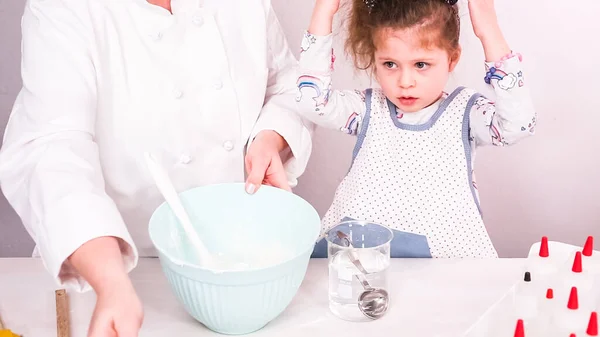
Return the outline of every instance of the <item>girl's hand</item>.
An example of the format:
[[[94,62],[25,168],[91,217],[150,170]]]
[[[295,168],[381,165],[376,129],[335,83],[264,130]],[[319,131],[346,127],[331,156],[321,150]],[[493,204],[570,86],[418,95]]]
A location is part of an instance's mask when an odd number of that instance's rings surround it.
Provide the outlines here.
[[[340,5],[340,0],[317,0],[315,5],[315,9],[313,13],[314,14],[320,14],[326,17],[332,17],[336,14],[339,9]]]
[[[315,35],[324,36],[330,34],[332,30],[333,17],[339,9],[340,5],[340,0],[317,0],[317,1],[313,10],[312,16],[308,32]]]
[[[469,0],[468,4],[470,16],[474,31],[476,36],[481,39],[490,34],[499,31],[499,27],[493,0]]]
[[[487,61],[493,62],[500,59],[511,51],[507,43],[504,38],[498,23],[497,17],[494,5],[494,0],[468,0],[468,4],[470,16],[475,35],[481,40],[485,53]]]

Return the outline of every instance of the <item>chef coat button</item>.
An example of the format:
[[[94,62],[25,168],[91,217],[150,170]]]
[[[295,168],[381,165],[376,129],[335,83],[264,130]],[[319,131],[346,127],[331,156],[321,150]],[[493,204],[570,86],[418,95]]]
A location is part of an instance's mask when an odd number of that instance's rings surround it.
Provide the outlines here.
[[[223,145],[223,146],[226,151],[230,151],[233,150],[234,146],[232,142],[230,141],[225,141]]]
[[[173,97],[177,99],[181,98],[183,94],[184,93],[180,90],[176,89],[175,88],[172,92]]]
[[[160,32],[156,32],[152,34],[150,34],[150,37],[155,41],[157,41],[161,39],[162,37],[162,33]]]
[[[183,164],[189,164],[191,162],[192,158],[190,155],[185,154],[180,157],[180,162]]]
[[[200,16],[194,16],[192,20],[192,21],[195,25],[200,26],[204,23],[204,19]]]

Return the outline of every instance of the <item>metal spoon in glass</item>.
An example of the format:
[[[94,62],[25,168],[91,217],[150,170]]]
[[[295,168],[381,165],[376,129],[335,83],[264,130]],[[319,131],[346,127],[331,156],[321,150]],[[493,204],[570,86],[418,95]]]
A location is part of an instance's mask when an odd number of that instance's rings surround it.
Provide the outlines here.
[[[371,319],[377,319],[382,317],[386,313],[389,306],[389,295],[386,290],[379,288],[373,288],[367,281],[366,276],[368,273],[364,268],[356,256],[352,245],[347,235],[341,231],[337,231],[337,236],[344,242],[346,246],[351,248],[353,248],[347,251],[351,261],[354,265],[361,273],[355,275],[365,290],[360,294],[358,301],[358,307],[364,315]]]

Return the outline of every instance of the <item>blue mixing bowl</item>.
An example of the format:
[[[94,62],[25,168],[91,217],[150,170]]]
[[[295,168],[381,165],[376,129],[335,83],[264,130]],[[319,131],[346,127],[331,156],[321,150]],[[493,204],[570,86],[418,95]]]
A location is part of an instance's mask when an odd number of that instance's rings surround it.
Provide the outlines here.
[[[298,196],[286,191],[268,186],[263,186],[253,195],[246,194],[242,183],[212,185],[195,188],[180,193],[181,200],[203,242],[212,253],[232,258],[245,258],[247,263],[250,255],[259,260],[250,263],[243,270],[216,271],[200,267],[182,227],[166,203],[161,204],[153,214],[149,222],[149,236],[158,252],[160,263],[172,290],[190,315],[210,329],[223,334],[246,334],[259,330],[282,313],[294,297],[305,276],[310,257],[320,232],[320,216],[310,204]]]

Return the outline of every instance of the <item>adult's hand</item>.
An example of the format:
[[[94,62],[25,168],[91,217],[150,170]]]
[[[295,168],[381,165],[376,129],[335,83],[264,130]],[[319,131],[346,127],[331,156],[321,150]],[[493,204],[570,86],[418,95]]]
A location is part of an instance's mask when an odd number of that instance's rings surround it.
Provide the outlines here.
[[[117,237],[99,237],[86,242],[69,257],[69,261],[78,273],[89,283],[96,293],[96,304],[88,331],[88,337],[137,337],[143,321],[143,307],[126,270]]]
[[[280,152],[288,146],[283,137],[276,132],[271,130],[266,130],[259,133],[251,144],[247,152],[245,159],[246,169],[248,176],[246,183],[246,191],[250,194],[255,193],[261,185],[268,185],[290,191],[292,191],[288,183],[286,173],[281,159]]]

